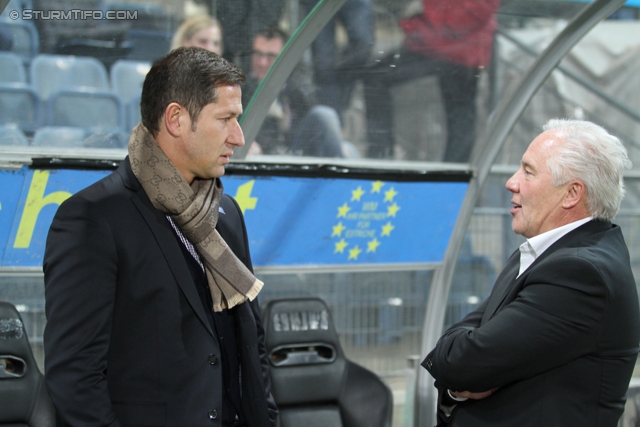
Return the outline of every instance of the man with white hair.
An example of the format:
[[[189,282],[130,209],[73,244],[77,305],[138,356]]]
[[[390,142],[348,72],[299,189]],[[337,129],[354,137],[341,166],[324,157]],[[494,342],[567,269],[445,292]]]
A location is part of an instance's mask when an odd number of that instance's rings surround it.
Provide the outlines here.
[[[436,380],[438,391],[438,426],[563,427],[615,427],[624,409],[625,394],[635,365],[640,337],[638,298],[628,250],[619,226],[611,223],[624,195],[623,172],[631,163],[621,142],[598,125],[589,122],[572,120],[551,120],[523,155],[520,167],[505,185],[512,194],[512,229],[527,239],[510,258],[497,280],[490,296],[478,309],[447,330],[422,364]]]

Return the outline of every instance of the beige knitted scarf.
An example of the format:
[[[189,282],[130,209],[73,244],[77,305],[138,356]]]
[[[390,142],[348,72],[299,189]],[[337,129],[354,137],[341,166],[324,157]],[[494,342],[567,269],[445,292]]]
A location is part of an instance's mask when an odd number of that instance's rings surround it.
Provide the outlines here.
[[[162,150],[148,130],[140,123],[135,127],[129,140],[128,149],[132,170],[155,208],[169,215],[183,234],[194,246],[201,257],[213,302],[213,311],[219,311],[233,307],[257,296],[263,285],[235,255],[215,228],[219,213],[219,206],[223,191],[222,182],[218,179],[195,179],[190,186]]]

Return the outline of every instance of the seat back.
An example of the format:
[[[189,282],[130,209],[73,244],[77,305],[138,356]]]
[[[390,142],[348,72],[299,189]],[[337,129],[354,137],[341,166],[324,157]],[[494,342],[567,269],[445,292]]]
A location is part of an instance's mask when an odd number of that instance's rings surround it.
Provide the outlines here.
[[[0,146],[28,146],[29,144],[28,139],[20,129],[15,126],[7,126],[0,124]]]
[[[55,411],[44,384],[44,378],[36,364],[25,330],[21,317],[13,304],[0,301],[0,403],[0,426],[55,427]]]
[[[36,92],[29,86],[23,83],[0,83],[0,123],[5,125],[10,124],[16,125],[25,132],[30,133],[34,131],[41,123],[41,102]]]
[[[77,90],[63,90],[53,93],[47,103],[46,114],[46,123],[51,126],[67,126],[89,128],[99,128],[112,131],[125,131],[125,117],[124,108],[119,98],[112,92],[88,89],[79,89]]]
[[[153,62],[167,54],[170,49],[173,33],[169,31],[158,30],[140,29],[133,28],[129,31],[128,40],[132,44],[132,49],[127,58],[131,60],[140,61],[148,61]]]
[[[21,58],[16,53],[10,52],[0,52],[0,83],[27,83],[27,80],[25,68]]]
[[[144,80],[151,67],[151,63],[144,61],[118,60],[111,66],[110,75],[111,86],[113,90],[121,99],[124,104],[128,104],[133,98],[140,97]]]
[[[46,126],[38,129],[35,133],[32,145],[39,147],[74,148],[125,148],[128,141],[128,134],[121,132],[106,132],[99,129],[88,129],[75,127],[59,126]]]
[[[130,100],[125,106],[126,122],[127,130],[132,130],[141,120],[141,111],[140,107],[141,97],[138,95]]]
[[[25,63],[31,62],[29,61],[39,53],[39,37],[37,29],[33,23],[29,21],[19,20],[13,20],[3,17],[0,20],[0,30],[7,34],[11,37],[11,52],[18,54]],[[10,9],[8,5],[4,12],[12,11],[16,9]]]
[[[94,58],[62,55],[40,54],[33,59],[30,68],[30,81],[41,98],[46,100],[54,93],[61,90],[84,88],[90,88],[100,90],[109,90],[109,83],[106,68],[101,62]]]
[[[387,427],[391,425],[392,397],[389,387],[374,373],[346,359],[344,354],[328,307],[320,298],[291,298],[267,301],[262,314],[266,333],[265,343],[271,366],[270,373],[273,394],[280,411],[281,427],[311,426],[360,427]]]

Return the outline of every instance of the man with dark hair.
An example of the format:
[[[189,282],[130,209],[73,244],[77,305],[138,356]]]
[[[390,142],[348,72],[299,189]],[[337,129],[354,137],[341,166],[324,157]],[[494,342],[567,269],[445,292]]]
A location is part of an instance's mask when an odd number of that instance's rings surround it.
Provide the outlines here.
[[[264,154],[289,154],[322,157],[344,157],[343,146],[346,146],[341,133],[339,116],[333,108],[323,105],[317,105],[312,79],[311,70],[302,63],[293,71],[276,100],[271,107],[256,138],[256,146]],[[251,72],[246,89],[243,93],[243,105],[246,106],[287,42],[289,36],[277,27],[268,27],[259,31],[254,35],[251,62]]]
[[[50,228],[44,260],[46,313],[48,321],[44,334],[46,383],[59,415],[58,425],[83,426],[157,425],[170,426],[274,426],[277,412],[270,390],[268,367],[256,297],[263,284],[253,275],[244,220],[236,201],[224,194],[220,179],[234,149],[245,143],[238,119],[242,112],[241,87],[245,79],[242,71],[216,54],[200,48],[178,48],[154,64],[144,82],[141,100],[142,122],[134,128],[129,143],[129,155],[114,173],[68,199],[58,210]]]

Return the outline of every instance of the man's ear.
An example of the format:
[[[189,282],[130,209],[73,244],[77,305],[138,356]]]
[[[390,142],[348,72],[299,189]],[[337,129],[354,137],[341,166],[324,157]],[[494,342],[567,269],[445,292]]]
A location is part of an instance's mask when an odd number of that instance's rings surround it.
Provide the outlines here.
[[[584,183],[576,180],[569,183],[565,197],[563,201],[563,206],[565,209],[569,209],[573,208],[585,200],[586,194],[586,189]]]
[[[179,137],[184,130],[184,126],[188,124],[185,121],[185,114],[188,115],[185,109],[177,103],[173,102],[166,107],[164,115],[164,123],[168,133],[174,137]]]

